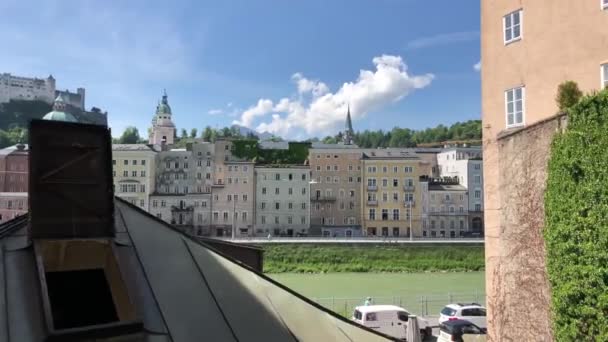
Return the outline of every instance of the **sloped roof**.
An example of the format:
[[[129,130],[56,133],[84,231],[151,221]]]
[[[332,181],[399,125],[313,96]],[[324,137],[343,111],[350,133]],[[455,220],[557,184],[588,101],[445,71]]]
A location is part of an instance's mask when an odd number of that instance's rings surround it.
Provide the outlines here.
[[[176,230],[162,221],[120,199],[115,199],[116,235],[114,239],[119,267],[139,317],[143,321],[145,336],[142,341],[326,341],[386,341],[391,339],[350,322],[261,274]],[[46,335],[33,249],[26,233],[27,219],[21,217],[0,225],[0,307],[7,310],[0,310],[0,342],[23,341],[42,341]]]

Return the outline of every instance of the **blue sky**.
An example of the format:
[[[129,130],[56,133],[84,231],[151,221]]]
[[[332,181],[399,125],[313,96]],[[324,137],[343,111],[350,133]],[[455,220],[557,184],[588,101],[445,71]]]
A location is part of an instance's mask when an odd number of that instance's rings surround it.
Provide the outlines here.
[[[407,127],[416,129],[480,118],[480,74],[473,66],[479,62],[479,1],[415,0],[332,0],[282,1],[278,0],[234,1],[111,1],[47,1],[1,0],[0,39],[5,47],[0,55],[0,71],[21,75],[45,77],[52,72],[60,89],[87,88],[87,107],[96,106],[108,111],[113,134],[118,136],[127,125],[136,125],[144,136],[164,87],[167,89],[177,128],[221,127],[235,123],[293,138],[326,135],[342,128],[347,104],[351,106],[355,130]]]

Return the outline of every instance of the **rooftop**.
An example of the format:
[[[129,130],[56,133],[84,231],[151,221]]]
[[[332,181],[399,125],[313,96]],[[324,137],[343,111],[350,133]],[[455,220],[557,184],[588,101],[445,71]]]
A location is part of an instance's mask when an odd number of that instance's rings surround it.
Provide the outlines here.
[[[467,188],[461,185],[438,184],[429,184],[428,188],[430,192],[431,191],[467,191]]]
[[[150,145],[142,144],[112,144],[112,150],[115,151],[153,151],[154,153],[154,149]]]

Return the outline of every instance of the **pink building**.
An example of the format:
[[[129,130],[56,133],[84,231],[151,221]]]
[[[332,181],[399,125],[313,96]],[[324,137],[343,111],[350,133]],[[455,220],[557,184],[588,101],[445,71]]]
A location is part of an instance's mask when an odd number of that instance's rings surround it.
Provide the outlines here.
[[[9,147],[0,150],[0,223],[11,219],[17,216],[27,213],[28,207],[27,199],[28,185],[28,149],[27,145],[21,144]]]
[[[0,223],[10,220],[16,217],[28,213],[28,192],[0,192]]]

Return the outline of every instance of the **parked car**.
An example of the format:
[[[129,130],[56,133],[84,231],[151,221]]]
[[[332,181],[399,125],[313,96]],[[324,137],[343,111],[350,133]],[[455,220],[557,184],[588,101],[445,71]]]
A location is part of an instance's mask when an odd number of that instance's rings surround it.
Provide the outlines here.
[[[487,327],[486,322],[486,308],[476,303],[470,303],[466,304],[460,303],[450,304],[443,308],[440,314],[438,321],[440,324],[447,321],[452,320],[464,319],[469,321],[480,327],[485,328]]]
[[[440,324],[440,328],[439,337],[437,338],[437,342],[486,342],[486,329],[478,326],[466,320],[449,320]]]
[[[407,310],[398,306],[390,305],[368,305],[356,307],[353,314],[352,320],[362,325],[398,339],[406,339],[407,324],[410,314]],[[417,317],[421,335],[423,339],[432,335],[432,328],[427,320],[420,317]]]

